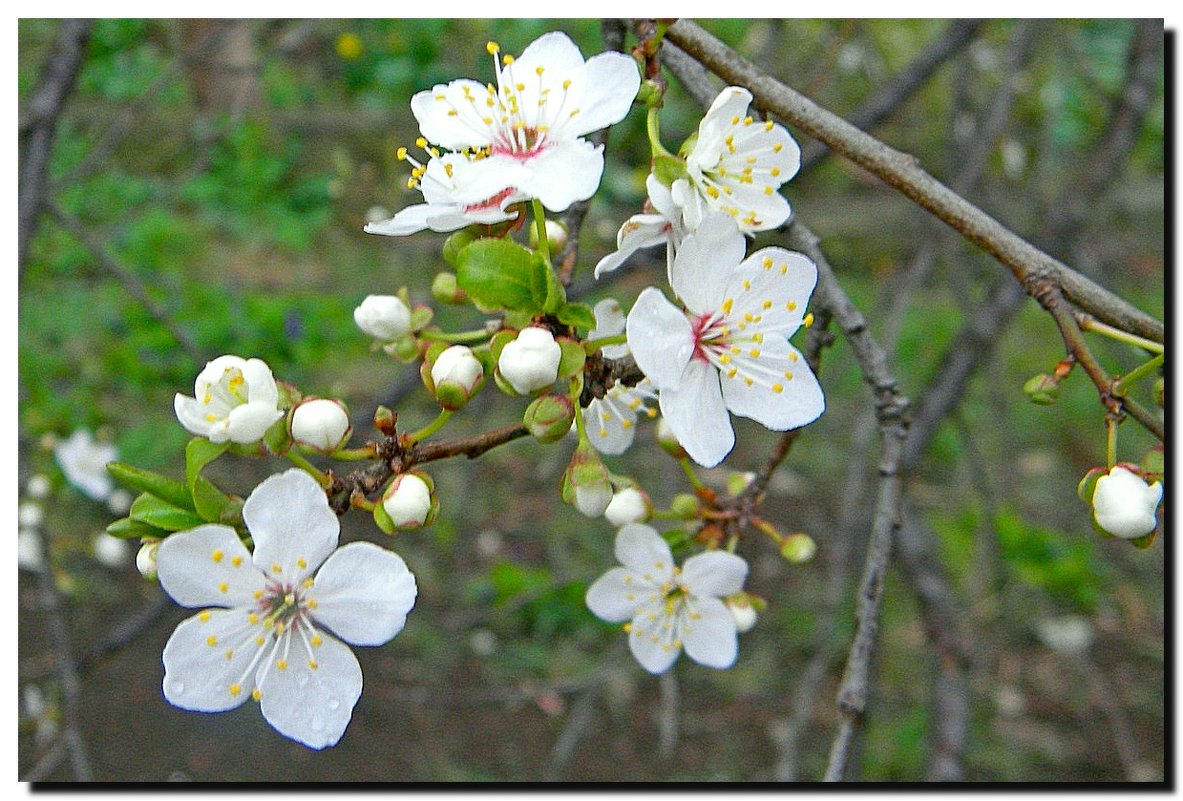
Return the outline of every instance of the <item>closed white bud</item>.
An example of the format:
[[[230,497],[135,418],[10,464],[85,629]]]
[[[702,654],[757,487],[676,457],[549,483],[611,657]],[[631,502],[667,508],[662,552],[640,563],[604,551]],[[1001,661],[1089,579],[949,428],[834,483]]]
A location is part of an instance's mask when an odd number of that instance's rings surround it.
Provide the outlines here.
[[[483,366],[469,347],[462,345],[453,345],[440,353],[432,366],[431,377],[437,399],[444,408],[455,410],[462,407],[483,386],[484,372]]]
[[[551,332],[543,328],[532,326],[522,330],[514,341],[506,344],[501,353],[498,364],[501,374],[519,394],[526,395],[554,384],[557,379],[559,365],[562,355],[561,346],[555,341]]]
[[[431,492],[426,482],[418,476],[411,473],[407,473],[399,476],[391,486],[382,502],[385,511],[395,525],[401,527],[415,527],[423,525],[431,511],[432,503]]]
[[[746,595],[740,594],[726,598],[725,603],[735,622],[738,632],[745,633],[751,630],[757,621],[757,612]]]
[[[390,342],[405,336],[410,330],[410,309],[399,297],[388,295],[369,295],[354,311],[355,322],[364,333],[382,342]]]
[[[159,540],[143,543],[136,556],[136,566],[141,575],[150,580],[155,580],[157,575],[157,552],[159,548],[160,542]]]
[[[604,512],[604,517],[615,526],[619,527],[629,523],[645,522],[649,518],[651,511],[649,500],[643,492],[633,487],[627,487],[616,492]]]
[[[19,529],[18,536],[17,551],[18,567],[35,572],[42,570],[45,566],[44,553],[41,537],[36,529]]]
[[[325,453],[331,453],[339,448],[348,438],[351,432],[348,414],[340,402],[332,399],[314,398],[302,402],[293,412],[291,423],[291,434],[294,441]]]
[[[574,506],[583,514],[588,517],[594,518],[604,515],[613,498],[611,485],[605,482],[573,487],[574,495]]]
[[[1161,483],[1157,481],[1149,485],[1135,473],[1120,465],[1112,468],[1107,475],[1101,476],[1097,481],[1093,496],[1094,517],[1097,525],[1114,536],[1125,539],[1136,539],[1151,533],[1157,528],[1156,509],[1162,498],[1163,490]]]

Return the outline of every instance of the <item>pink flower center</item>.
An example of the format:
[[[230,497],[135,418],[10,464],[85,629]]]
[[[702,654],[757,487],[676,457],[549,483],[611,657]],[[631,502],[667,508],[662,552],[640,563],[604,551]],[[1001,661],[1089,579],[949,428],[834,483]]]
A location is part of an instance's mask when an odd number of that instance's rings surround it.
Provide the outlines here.
[[[517,189],[513,187],[508,187],[492,196],[482,201],[465,206],[465,212],[472,212],[492,210],[499,210],[503,201],[517,192]]]
[[[709,349],[717,354],[726,350],[729,345],[729,328],[725,323],[726,319],[721,313],[715,311],[698,315],[690,320],[694,348],[692,358],[710,363],[707,353]]]

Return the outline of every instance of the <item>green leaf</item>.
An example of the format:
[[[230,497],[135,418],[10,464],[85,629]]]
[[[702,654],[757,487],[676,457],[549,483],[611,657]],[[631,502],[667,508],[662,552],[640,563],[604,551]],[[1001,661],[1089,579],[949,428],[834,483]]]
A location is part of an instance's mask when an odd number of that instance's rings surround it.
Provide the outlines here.
[[[146,493],[139,496],[132,504],[129,516],[131,520],[146,524],[167,531],[177,531],[191,529],[204,524],[206,521],[192,512],[172,505],[152,495]]]
[[[539,271],[540,263],[533,252],[510,240],[485,238],[474,242],[463,249],[458,256],[457,279],[460,287],[475,301],[486,306],[513,310],[540,311],[548,299],[545,264]]]
[[[140,521],[127,518],[123,518],[107,525],[106,532],[112,536],[123,539],[138,539],[147,537],[158,538],[167,537],[171,532]]]
[[[194,503],[185,484],[153,472],[118,462],[112,462],[107,465],[108,472],[123,484],[137,491],[155,496],[175,506],[190,510],[195,510]]]
[[[558,310],[556,316],[559,321],[574,328],[590,331],[594,328],[596,323],[594,313],[591,307],[580,303],[568,303]]]
[[[197,478],[203,468],[227,450],[229,443],[215,444],[202,437],[193,437],[186,446],[186,483],[192,493]]]
[[[224,515],[227,508],[235,500],[226,494],[210,481],[201,475],[197,475],[194,482],[192,498],[197,514],[206,521],[213,522],[224,522]]]
[[[567,337],[557,337],[555,341],[560,345],[561,355],[558,371],[558,378],[569,378],[582,371],[587,355],[583,347],[579,342]]]

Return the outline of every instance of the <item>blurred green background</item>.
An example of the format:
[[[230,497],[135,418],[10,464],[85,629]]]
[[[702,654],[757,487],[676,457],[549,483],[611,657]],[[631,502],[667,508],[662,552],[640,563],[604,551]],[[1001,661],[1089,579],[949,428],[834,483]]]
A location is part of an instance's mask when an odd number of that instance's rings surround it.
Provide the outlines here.
[[[611,565],[612,528],[559,503],[557,485],[571,446],[514,443],[479,460],[432,464],[443,508],[432,528],[387,539],[362,514],[345,516],[344,538],[371,538],[400,552],[417,576],[421,595],[404,631],[388,646],[359,653],[367,687],[339,746],[316,754],[273,733],[252,705],[213,717],[173,709],[160,697],[160,648],[185,614],[135,571],[132,548],[115,568],[94,560],[91,540],[115,516],[64,484],[44,440],[84,426],[114,440],[123,461],[179,476],[187,437],[171,410],[205,361],[224,352],[265,359],[279,378],[349,403],[360,443],[375,405],[412,386],[396,404],[404,430],[430,422],[436,409],[404,366],[372,350],[350,316],[363,297],[405,287],[426,303],[443,236],[427,233],[397,240],[362,234],[363,223],[418,201],[394,152],[418,136],[408,100],[414,92],[457,77],[491,78],[486,39],[515,54],[545,30],[566,30],[588,56],[602,49],[598,20],[97,21],[54,141],[48,200],[90,234],[86,243],[53,216],[42,216],[19,283],[20,477],[45,472],[56,483],[44,526],[81,693],[77,721],[96,779],[117,781],[760,780],[821,777],[837,717],[834,701],[848,644],[865,532],[843,511],[863,466],[874,466],[878,440],[865,418],[872,399],[843,340],[824,354],[821,375],[829,410],[799,441],[773,482],[767,510],[782,531],[806,530],[820,545],[813,563],[789,566],[769,541],[745,540],[752,590],[770,602],[732,670],[720,673],[681,660],[669,681],[652,678],[631,661],[619,631],[594,619],[581,602],[586,585]],[[1163,780],[1164,542],[1145,552],[1095,535],[1074,484],[1106,454],[1100,406],[1083,374],[1070,376],[1055,407],[1030,405],[1021,386],[1064,355],[1054,324],[1028,302],[979,365],[966,396],[909,479],[910,504],[937,537],[969,644],[969,726],[961,761],[966,779],[1006,781]],[[1015,88],[1013,111],[970,198],[1021,235],[1034,235],[1081,173],[1123,87],[1135,23],[1122,20],[1046,21],[1020,67],[1008,73],[1016,22],[991,20],[874,132],[947,181],[1006,75]],[[937,369],[942,352],[1004,272],[972,247],[937,230],[922,211],[842,159],[832,156],[784,187],[796,213],[818,234],[842,285],[885,339],[898,327],[894,372],[914,402]],[[947,21],[714,20],[704,26],[766,69],[836,113],[849,115],[943,34]],[[1163,115],[1161,67],[1155,97],[1127,160],[1097,196],[1057,256],[1160,318],[1164,317]],[[856,760],[863,780],[921,780],[940,744],[932,697],[940,659],[921,626],[915,594],[894,568],[888,580],[868,717]],[[70,780],[70,763],[50,759],[68,718],[58,677],[62,655],[49,634],[54,616],[32,575],[21,572],[19,683],[45,697],[39,715],[21,707],[20,776]],[[609,136],[605,177],[583,230],[579,278],[613,245],[619,222],[640,208],[648,165],[643,113],[637,108]],[[643,429],[632,453],[608,461],[667,503],[681,476]],[[19,23],[19,91],[27,104],[60,23],[26,18]],[[468,433],[515,420],[524,405],[489,388],[451,427]],[[699,109],[673,78],[661,128],[671,150],[696,127]],[[639,268],[595,288],[590,300],[615,295],[626,307],[643,287],[664,280],[657,251]],[[241,495],[287,463],[221,459],[210,474]],[[727,465],[755,470],[774,440],[760,427],[736,421],[740,444]],[[896,312],[887,311],[918,249],[935,246],[936,263]],[[1133,349],[1090,337],[1105,366],[1117,374],[1139,363]],[[1122,426],[1120,458],[1139,462],[1153,440],[1131,424]],[[138,301],[129,285],[140,284],[187,346]],[[460,327],[478,319],[472,310],[439,309],[440,320]],[[1087,631],[1083,649],[1054,632]]]

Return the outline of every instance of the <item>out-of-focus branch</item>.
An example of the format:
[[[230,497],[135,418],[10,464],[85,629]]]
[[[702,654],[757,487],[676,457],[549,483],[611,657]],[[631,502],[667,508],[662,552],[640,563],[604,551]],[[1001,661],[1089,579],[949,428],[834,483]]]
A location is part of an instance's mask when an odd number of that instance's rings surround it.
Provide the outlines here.
[[[666,32],[670,40],[727,81],[749,87],[758,105],[813,136],[874,174],[995,257],[1027,288],[1040,281],[1054,281],[1071,301],[1106,322],[1160,343],[1164,340],[1164,324],[1030,244],[925,171],[916,158],[889,147],[762,72],[692,21],[680,20]]]
[[[36,229],[38,218],[44,206],[48,179],[48,168],[59,117],[76,80],[93,24],[91,19],[66,19],[61,23],[53,46],[29,102],[26,116],[20,127],[21,149],[18,201],[18,275],[23,276],[28,246]]]
[[[881,87],[847,118],[856,127],[866,130],[874,127],[890,116],[930,79],[949,58],[961,51],[973,38],[985,21],[981,19],[956,19],[951,21],[948,28],[888,83]],[[808,170],[822,160],[830,152],[827,146],[816,140],[806,144],[802,149],[801,160],[801,170]]]

